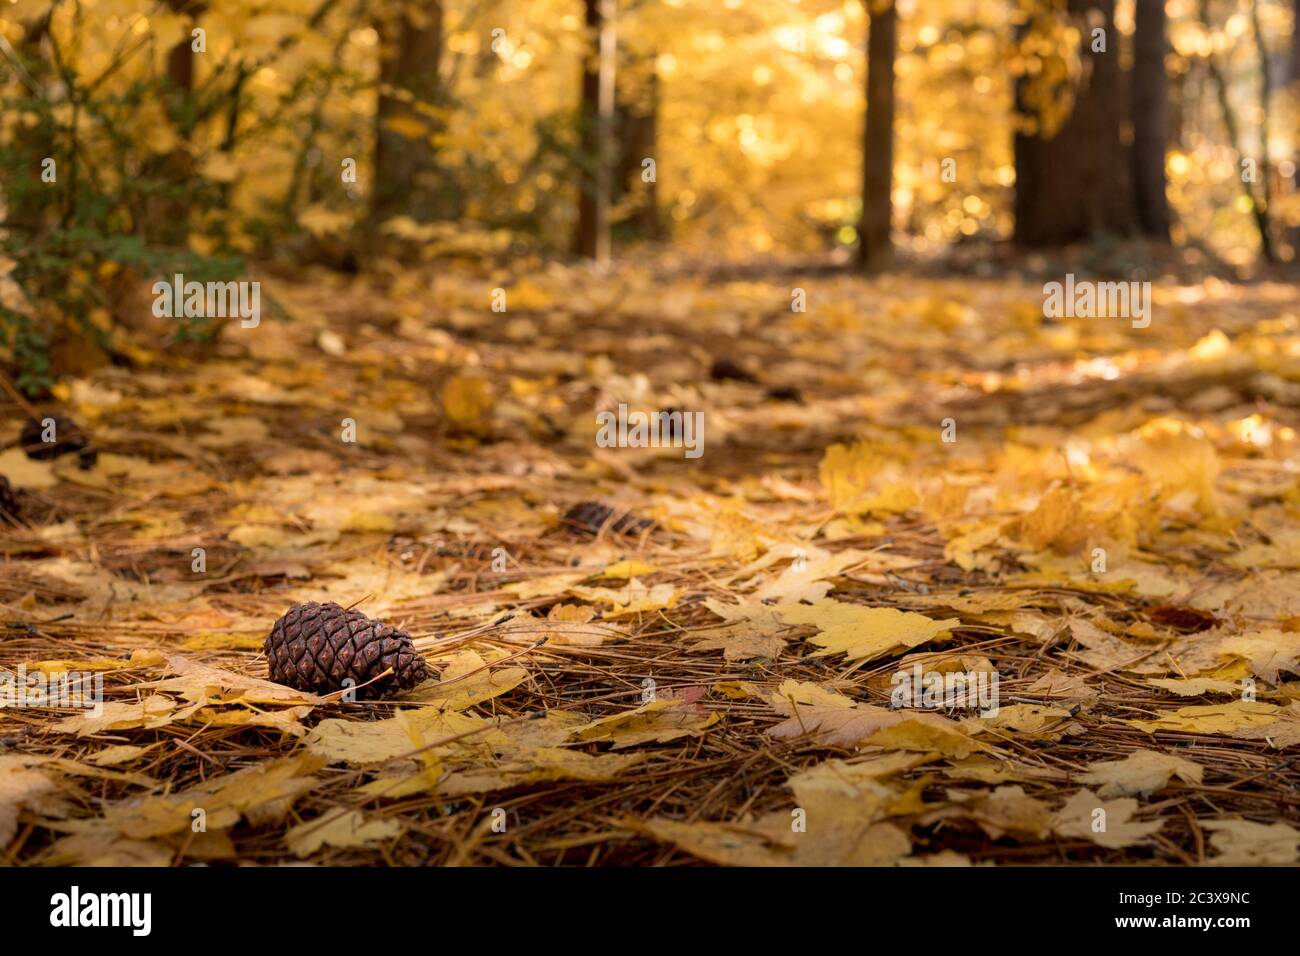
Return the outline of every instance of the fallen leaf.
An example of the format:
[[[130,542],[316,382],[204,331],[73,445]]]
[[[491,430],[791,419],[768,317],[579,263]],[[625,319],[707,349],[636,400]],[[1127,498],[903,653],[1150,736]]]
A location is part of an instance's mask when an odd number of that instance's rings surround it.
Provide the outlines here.
[[[365,816],[359,811],[335,813],[291,827],[284,835],[286,845],[299,858],[308,857],[326,845],[337,848],[353,848],[395,837],[403,831],[399,821]]]
[[[436,704],[449,710],[460,711],[509,692],[528,679],[528,671],[523,667],[509,666],[494,668],[475,651],[465,650],[458,653],[449,663],[438,681],[416,689],[405,695],[408,699]]]
[[[961,759],[982,747],[966,734],[959,723],[935,714],[913,711],[895,711],[870,705],[851,706],[795,706],[793,716],[769,729],[770,736],[785,739],[807,736],[825,745],[849,747],[867,745],[891,749],[940,753]]]
[[[0,755],[0,847],[7,846],[16,834],[19,812],[25,807],[30,807],[57,790],[57,782],[37,768],[44,761],[40,758],[8,755]]]
[[[711,599],[704,602],[708,609],[726,621],[726,625],[716,629],[711,628],[700,631],[693,648],[697,650],[722,650],[725,660],[746,660],[758,657],[775,659],[785,647],[788,639],[781,633],[789,630],[772,608],[755,601],[743,601],[738,604],[727,604]]]
[[[936,621],[918,613],[901,611],[891,608],[871,608],[823,598],[812,605],[779,605],[776,610],[782,621],[788,624],[815,626],[819,632],[810,640],[823,648],[816,656],[844,653],[851,660],[871,660],[944,637],[961,622],[956,618]]]
[[[1210,734],[1230,734],[1246,728],[1263,728],[1277,723],[1285,712],[1284,708],[1260,702],[1234,701],[1230,703],[1186,706],[1151,720],[1134,719],[1126,720],[1128,724],[1149,732],[1164,731]]]
[[[657,569],[652,565],[643,561],[628,559],[607,566],[601,573],[602,577],[628,580],[641,575],[654,573]]]
[[[618,749],[651,742],[664,743],[686,736],[698,736],[719,720],[717,713],[702,713],[697,707],[671,701],[655,700],[623,713],[599,719],[574,731],[569,735],[571,740],[610,742]]]
[[[1115,849],[1151,842],[1151,837],[1163,827],[1163,820],[1140,822],[1130,820],[1139,807],[1137,801],[1130,798],[1107,800],[1086,790],[1081,790],[1073,795],[1053,818],[1053,829],[1061,836],[1085,839],[1104,847]]]
[[[1101,785],[1098,793],[1101,797],[1132,796],[1147,797],[1165,788],[1173,776],[1189,784],[1202,783],[1203,768],[1194,762],[1171,755],[1148,750],[1137,750],[1123,760],[1090,763],[1088,771],[1078,778],[1086,784]]]
[[[1283,822],[1265,824],[1242,820],[1222,820],[1218,821],[1204,821],[1200,825],[1211,832],[1211,846],[1219,852],[1207,862],[1216,865],[1244,866],[1287,865],[1300,862],[1300,832]]]
[[[67,717],[53,725],[52,729],[57,732],[88,736],[108,730],[124,730],[140,728],[154,728],[164,726],[172,720],[176,705],[175,701],[162,695],[153,695],[137,702],[106,702],[101,705],[97,715],[92,711]]]

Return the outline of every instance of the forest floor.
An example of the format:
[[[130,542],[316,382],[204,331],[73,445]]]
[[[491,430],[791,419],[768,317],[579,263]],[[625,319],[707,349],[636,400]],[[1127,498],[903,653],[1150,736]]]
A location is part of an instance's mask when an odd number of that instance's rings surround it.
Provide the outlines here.
[[[226,327],[215,347],[178,354],[143,340],[129,352],[134,368],[107,367],[59,386],[51,403],[92,436],[99,462],[27,459],[17,442],[23,415],[10,403],[0,434],[0,470],[20,491],[22,523],[0,531],[0,665],[12,672],[103,674],[102,711],[13,706],[0,710],[0,858],[19,865],[241,863],[537,865],[680,864],[1297,863],[1300,846],[1300,293],[1283,283],[1156,285],[1150,327],[1115,318],[1045,320],[1041,285],[1010,279],[818,276],[770,281],[621,268],[606,276],[553,264],[524,279],[462,271],[263,280],[288,317]],[[274,620],[297,601],[338,601],[425,638],[437,678],[380,702],[325,700],[269,683],[261,646]],[[597,447],[596,411],[618,407],[705,413],[704,449]],[[891,708],[899,681],[939,671],[997,693],[996,710],[950,698]],[[605,502],[612,518],[585,530],[561,519],[580,502]],[[506,288],[506,312],[491,311],[495,288]]]

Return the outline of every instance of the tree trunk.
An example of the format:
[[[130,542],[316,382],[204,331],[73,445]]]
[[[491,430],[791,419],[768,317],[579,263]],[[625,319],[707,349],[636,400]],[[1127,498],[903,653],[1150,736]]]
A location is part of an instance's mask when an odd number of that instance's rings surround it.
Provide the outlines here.
[[[1170,216],[1166,193],[1165,158],[1169,140],[1169,92],[1165,61],[1168,46],[1166,24],[1165,0],[1136,0],[1132,74],[1133,178],[1138,226],[1145,235],[1164,241],[1170,239]]]
[[[29,163],[24,176],[15,176],[6,187],[2,202],[5,208],[4,229],[21,232],[34,247],[43,237],[57,204],[50,201],[50,186],[41,181],[42,163],[47,157],[55,159],[60,175],[67,167],[65,159],[57,150],[53,124],[47,118],[24,132],[22,140]],[[44,77],[41,44],[50,23],[51,13],[47,11],[37,19],[26,24],[16,50],[18,61],[16,68],[29,96],[38,103],[43,95],[42,85]]]
[[[1237,115],[1232,106],[1228,91],[1229,80],[1224,76],[1214,52],[1210,51],[1205,58],[1206,67],[1215,89],[1216,97],[1227,134],[1228,143],[1237,157],[1235,168],[1240,175],[1246,156]],[[1241,176],[1243,194],[1249,199],[1261,244],[1261,253],[1267,262],[1276,261],[1276,252],[1272,244],[1271,226],[1267,205],[1257,196],[1252,184],[1245,176]],[[1267,56],[1261,44],[1259,48],[1264,76],[1264,94],[1262,114],[1267,120],[1268,106]],[[1208,0],[1198,0],[1197,12],[1201,22],[1207,32],[1212,30]],[[1268,168],[1266,155],[1256,163],[1267,178]],[[1266,131],[1262,139],[1267,144]]]
[[[636,205],[627,216],[626,223],[629,232],[639,238],[656,239],[661,237],[662,225],[659,216],[657,197],[657,167],[652,179],[643,161],[650,159],[657,161],[658,77],[653,71],[653,56],[651,56],[651,71],[642,95],[633,100],[618,102],[616,96],[616,121],[619,150],[615,181],[619,204],[635,198]]]
[[[439,70],[442,52],[443,0],[407,0],[390,16],[380,18],[375,25],[380,37],[380,88],[376,118],[374,177],[370,211],[372,226],[402,213],[424,223],[437,217],[440,203],[434,148],[431,138],[437,130],[426,111],[440,100]]]
[[[1288,80],[1291,114],[1294,120],[1293,127],[1300,127],[1300,0],[1293,0],[1293,19],[1292,38],[1288,71]],[[1294,191],[1300,194],[1300,134],[1293,134],[1294,162]],[[1290,233],[1293,263],[1300,262],[1300,222],[1297,223]]]
[[[616,38],[614,20],[616,0],[585,0],[586,23],[593,45],[591,55],[585,59],[582,74],[582,99],[579,118],[581,147],[578,207],[578,218],[572,245],[574,253],[604,265],[609,262],[610,248],[611,143],[615,97],[615,66]]]
[[[864,270],[875,270],[889,263],[893,253],[891,237],[894,100],[894,69],[897,45],[897,10],[893,0],[868,0],[869,20],[867,48],[866,113],[864,128],[862,210],[860,225],[859,266]]]
[[[168,52],[168,76],[173,89],[187,93],[192,93],[194,85],[194,70],[193,37],[187,32],[176,45]],[[169,9],[175,13],[184,13],[188,11],[195,19],[202,13],[202,8],[190,10],[189,0],[168,0]]]
[[[1260,112],[1259,117],[1260,155],[1258,161],[1258,169],[1262,187],[1261,231],[1266,235],[1262,250],[1269,261],[1276,261],[1277,255],[1273,242],[1272,225],[1273,190],[1274,186],[1271,160],[1272,90],[1273,83],[1272,64],[1259,16],[1259,0],[1251,0],[1249,7],[1251,24],[1259,60],[1259,78]]]
[[[1014,143],[1016,186],[1014,205],[1016,243],[1029,247],[1058,246],[1107,234],[1130,234],[1135,228],[1132,182],[1128,152],[1121,143],[1120,129],[1123,117],[1118,43],[1119,37],[1113,23],[1115,0],[1068,0],[1067,11],[1081,30],[1082,73],[1070,115],[1053,136],[1017,132]],[[1017,84],[1017,112],[1037,123],[1036,114],[1025,98],[1027,82],[1023,77]],[[1105,52],[1094,52],[1093,29],[1104,28]]]
[[[169,184],[170,194],[149,204],[152,208],[144,227],[146,239],[168,246],[182,247],[188,242],[189,208],[180,185],[190,181],[193,175],[193,162],[189,142],[196,121],[194,103],[195,66],[192,33],[187,30],[168,54],[168,87],[166,93],[172,123],[181,143],[162,159],[161,177]],[[190,15],[192,25],[206,8],[201,4],[193,4],[188,0],[168,0],[168,7],[172,12]]]

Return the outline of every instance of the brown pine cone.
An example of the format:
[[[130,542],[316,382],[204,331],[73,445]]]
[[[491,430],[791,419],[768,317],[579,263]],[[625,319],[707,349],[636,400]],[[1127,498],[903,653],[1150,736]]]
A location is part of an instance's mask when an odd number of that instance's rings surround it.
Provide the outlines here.
[[[16,491],[11,486],[6,477],[0,474],[0,519],[13,519],[18,517],[20,510]]]
[[[572,506],[564,515],[562,523],[569,528],[580,533],[595,535],[601,531],[615,514],[614,509],[601,503],[592,501],[585,501]],[[654,525],[652,521],[639,518],[630,513],[625,513],[616,520],[609,524],[609,531],[614,534],[638,534]]]
[[[794,386],[777,386],[768,389],[765,394],[768,399],[775,401],[803,404],[803,397],[800,389]]]
[[[20,439],[21,446],[28,457],[37,460],[49,460],[68,454],[77,454],[79,458],[79,468],[91,469],[97,463],[97,452],[84,432],[69,419],[48,412],[42,414],[40,419],[29,419],[22,428]],[[50,420],[53,424],[47,429],[46,420]]]
[[[275,623],[264,645],[271,680],[303,691],[324,694],[355,687],[357,699],[376,698],[396,689],[409,689],[429,677],[427,663],[414,646],[408,633],[368,617],[360,611],[342,608],[336,603],[307,602],[295,605]],[[367,686],[362,686],[390,668],[393,673]]]
[[[710,369],[710,378],[716,381],[735,381],[756,384],[759,380],[755,375],[730,358],[721,358],[714,361]]]

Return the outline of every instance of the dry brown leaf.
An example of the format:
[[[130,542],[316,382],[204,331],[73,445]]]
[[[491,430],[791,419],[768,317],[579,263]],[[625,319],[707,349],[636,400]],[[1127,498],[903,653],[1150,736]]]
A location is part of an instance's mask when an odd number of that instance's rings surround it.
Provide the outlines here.
[[[284,837],[286,845],[299,858],[308,857],[325,846],[345,849],[363,846],[368,843],[391,839],[402,832],[402,825],[396,820],[366,817],[360,811],[331,813],[319,818],[302,823],[288,830]]]
[[[949,631],[960,623],[956,618],[936,621],[917,613],[899,611],[893,608],[872,608],[823,598],[812,605],[777,605],[776,612],[785,624],[813,626],[819,632],[810,640],[824,649],[817,656],[844,653],[851,660],[870,660],[931,641],[944,639]]]
[[[1130,820],[1139,807],[1137,801],[1130,798],[1107,800],[1086,790],[1081,790],[1073,795],[1054,817],[1053,828],[1060,836],[1086,839],[1106,848],[1116,849],[1149,842],[1151,837],[1163,827],[1163,820],[1140,822]]]
[[[673,701],[655,700],[629,711],[596,720],[570,733],[570,739],[578,741],[600,742],[612,742],[615,750],[650,742],[663,743],[685,736],[699,736],[718,721],[717,713],[704,713],[696,706]]]
[[[1300,832],[1284,822],[1265,824],[1242,820],[1204,821],[1201,826],[1211,832],[1210,845],[1219,852],[1209,860],[1210,864],[1240,866],[1285,865],[1300,862]]]
[[[1102,797],[1133,796],[1147,797],[1167,786],[1170,779],[1175,776],[1186,784],[1201,784],[1204,770],[1199,764],[1171,755],[1148,750],[1137,750],[1122,760],[1089,763],[1089,771],[1078,778],[1086,784],[1101,785],[1098,794]]]

